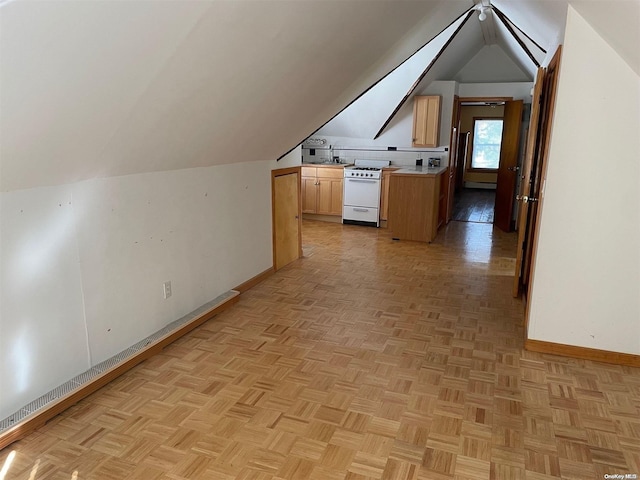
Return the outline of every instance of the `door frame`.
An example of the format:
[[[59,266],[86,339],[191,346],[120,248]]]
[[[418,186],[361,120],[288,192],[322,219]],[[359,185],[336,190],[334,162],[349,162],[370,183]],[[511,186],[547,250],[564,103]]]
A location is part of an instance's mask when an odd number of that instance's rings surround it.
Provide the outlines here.
[[[546,68],[539,67],[537,72],[533,90],[530,120],[525,151],[525,156],[520,177],[521,181],[519,193],[517,200],[518,205],[517,226],[518,235],[516,257],[516,262],[514,276],[513,295],[514,299],[521,294],[522,282],[525,276],[525,251],[527,236],[530,226],[530,207],[528,202],[520,204],[523,195],[530,196],[533,184],[535,180],[532,176],[534,161],[537,153],[536,149],[540,135],[539,131],[541,120],[540,116],[543,86],[546,73]]]
[[[524,341],[528,341],[528,331],[530,312],[532,286],[534,279],[541,218],[544,202],[544,191],[548,167],[548,161],[558,89],[559,72],[561,67],[562,46],[560,44],[546,68],[544,83],[539,106],[547,102],[546,106],[547,110],[539,112],[544,114],[540,120],[540,127],[536,135],[536,148],[541,135],[542,137],[540,146],[533,155],[540,155],[541,166],[538,170],[539,179],[534,184],[535,190],[530,193],[537,196],[537,205],[535,211],[535,216],[530,217],[529,222],[533,229],[531,233],[531,241],[529,252],[524,253],[530,257],[523,260],[529,263],[526,288],[524,327]],[[551,70],[554,75],[553,81],[549,79]]]
[[[449,223],[452,217],[455,192],[455,183],[452,189],[451,180],[451,176],[456,176],[457,172],[460,167],[458,164],[458,137],[460,122],[460,100],[458,95],[454,95],[453,101],[452,118],[450,131],[449,156],[449,160],[448,169],[446,173],[447,177],[446,188],[446,196],[445,225]]]
[[[298,241],[298,259],[303,256],[302,245],[302,211],[301,174],[301,166],[296,166],[272,170],[271,173],[271,186],[272,208],[272,256],[273,270],[276,271],[276,246],[276,213],[275,190],[275,178],[283,175],[296,174],[298,175],[297,182],[297,201]]]
[[[456,95],[453,100],[451,133],[453,134],[454,128],[458,134],[460,131],[460,125],[461,109],[465,103],[483,102],[490,103],[499,103],[513,101],[513,97],[459,97]],[[451,188],[447,187],[447,205],[453,205],[453,197],[455,194],[455,188]],[[450,138],[449,151],[449,174],[452,167],[451,161],[457,153],[451,150],[453,143]],[[461,166],[459,164],[457,168],[462,168],[463,182],[463,189],[464,187],[464,174],[467,168],[466,164]],[[447,215],[452,214],[452,207],[451,212],[447,212]]]
[[[517,178],[520,161],[519,154],[522,141],[521,134],[524,105],[523,100],[512,100],[505,102],[503,118],[503,132],[501,141],[500,156],[496,182],[496,193],[494,207],[494,225],[506,232],[510,232],[514,230],[513,212],[516,195]],[[508,167],[508,160],[512,160],[512,165]]]

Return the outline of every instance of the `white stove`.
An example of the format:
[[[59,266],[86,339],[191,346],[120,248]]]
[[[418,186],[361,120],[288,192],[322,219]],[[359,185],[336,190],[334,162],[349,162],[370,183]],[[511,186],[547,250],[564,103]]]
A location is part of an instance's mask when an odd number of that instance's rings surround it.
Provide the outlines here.
[[[390,161],[374,160],[356,160],[354,166],[345,167],[344,172],[343,211],[343,223],[350,224],[373,226],[379,227],[379,212],[382,168],[390,166]]]

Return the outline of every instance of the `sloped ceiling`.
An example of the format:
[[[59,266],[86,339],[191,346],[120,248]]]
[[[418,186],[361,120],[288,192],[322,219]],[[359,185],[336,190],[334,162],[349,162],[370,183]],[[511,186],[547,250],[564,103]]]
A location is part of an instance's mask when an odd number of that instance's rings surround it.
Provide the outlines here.
[[[0,74],[1,186],[2,191],[71,182],[87,178],[276,158],[350,101],[354,92],[397,65],[387,65],[395,50],[412,49],[400,40],[409,38],[416,27],[437,33],[448,25],[450,16],[442,6],[464,11],[467,2],[450,0],[349,2],[317,1],[160,1],[32,2],[20,0],[5,4],[0,10]]]
[[[361,97],[321,128],[318,134],[329,136],[339,136],[361,138],[373,138],[376,133],[387,119],[394,108],[411,88],[417,78],[421,75],[425,68],[445,45],[449,39],[462,24],[465,17],[461,17],[405,62],[381,81],[376,84]]]
[[[533,77],[527,71],[523,71],[498,45],[487,45],[482,48],[461,70],[456,73],[453,79],[459,83],[478,83],[501,82],[531,82]]]
[[[176,2],[145,0],[79,2],[72,0],[40,2],[17,0],[0,4],[0,187],[2,191],[73,182],[89,178],[277,158],[320,126],[474,5],[472,0],[376,0],[348,1],[310,0],[183,0]],[[568,3],[562,0],[495,0],[494,4],[520,28],[545,48],[561,42]],[[579,11],[634,66],[635,53],[610,21],[601,20],[603,9],[588,3],[612,4],[604,0],[576,1]],[[482,48],[469,44],[449,47],[464,54],[443,59],[442,73],[454,75]],[[500,31],[495,42],[520,70],[527,60],[516,58],[511,48],[501,44]],[[638,1],[632,0],[628,9],[622,9],[620,15],[634,15]],[[630,18],[622,19],[625,29],[638,25]]]

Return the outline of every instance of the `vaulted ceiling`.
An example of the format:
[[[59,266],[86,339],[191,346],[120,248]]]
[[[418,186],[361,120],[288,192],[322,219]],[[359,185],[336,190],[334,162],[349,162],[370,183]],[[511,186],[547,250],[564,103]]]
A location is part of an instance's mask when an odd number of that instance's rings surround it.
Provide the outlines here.
[[[190,1],[171,2],[146,0],[79,2],[75,1],[37,2],[0,0],[0,189],[4,191],[73,182],[91,178],[276,158],[310,134],[368,88],[475,6],[471,0],[392,0],[360,1],[296,0]],[[581,0],[570,2],[638,74],[640,70],[638,51],[639,0]],[[475,55],[483,56],[482,49],[498,47],[524,75],[532,75],[532,65],[507,30],[494,17],[496,39],[487,38],[474,12],[467,30],[442,58],[442,69],[449,75],[470,75]],[[567,0],[496,0],[492,3],[520,30],[545,49],[562,42]]]

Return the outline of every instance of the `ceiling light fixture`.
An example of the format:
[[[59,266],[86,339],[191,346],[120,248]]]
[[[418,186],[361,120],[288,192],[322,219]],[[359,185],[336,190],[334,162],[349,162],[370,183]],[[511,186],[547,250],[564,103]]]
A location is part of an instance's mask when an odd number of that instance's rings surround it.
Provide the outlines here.
[[[479,13],[478,18],[481,22],[485,21],[487,17],[487,13],[486,12],[490,10],[492,7],[490,3],[488,4],[490,5],[477,4],[476,9]]]

